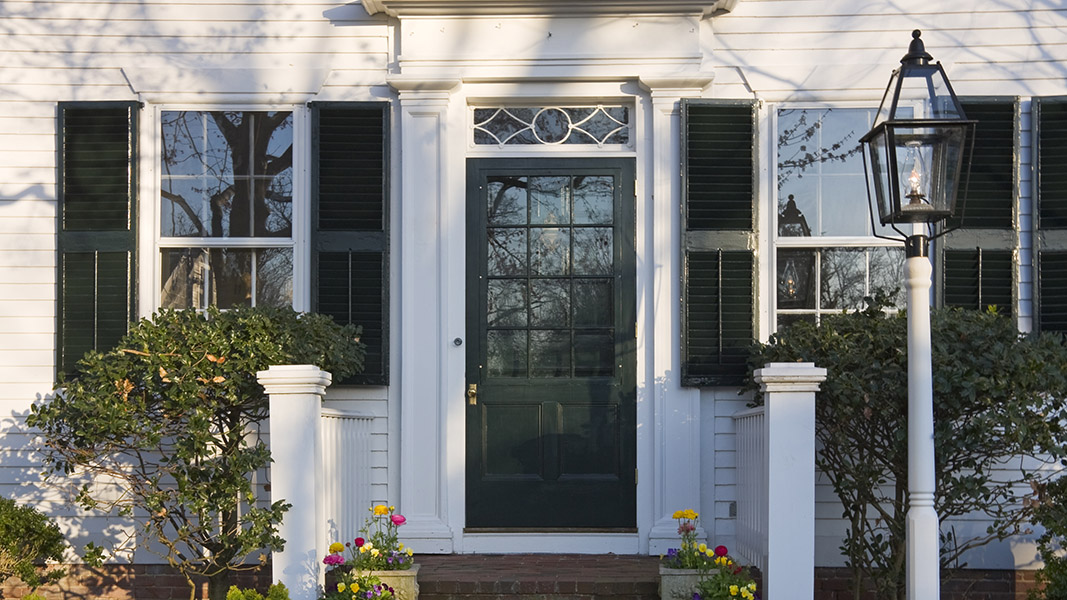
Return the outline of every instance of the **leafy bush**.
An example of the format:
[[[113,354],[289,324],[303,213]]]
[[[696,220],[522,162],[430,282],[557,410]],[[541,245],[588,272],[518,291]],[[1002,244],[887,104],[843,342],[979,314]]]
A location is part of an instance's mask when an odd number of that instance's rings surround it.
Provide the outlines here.
[[[231,586],[227,592],[224,600],[289,600],[290,596],[288,590],[284,584],[279,582],[269,586],[266,597],[254,589],[248,589],[242,590],[235,586]]]
[[[19,505],[13,500],[0,497],[0,583],[15,575],[32,588],[59,580],[66,572],[61,569],[47,569],[43,566],[46,561],[61,562],[66,546],[63,535],[57,525],[41,512],[32,507]]]
[[[1045,565],[1043,569],[1036,574],[1040,588],[1031,591],[1029,596],[1031,600],[1067,600],[1067,558],[1062,551],[1067,545],[1067,477],[1061,477],[1044,485],[1038,486],[1039,496],[1034,505],[1034,521],[1041,524],[1046,530],[1038,539],[1038,548]]]
[[[78,364],[79,373],[63,378],[52,401],[34,406],[27,423],[43,433],[45,466],[57,477],[83,471],[121,489],[118,495],[106,486],[83,485],[76,501],[85,508],[113,511],[136,520],[139,546],[157,553],[184,575],[193,590],[193,576],[208,576],[210,598],[222,600],[229,587],[229,571],[256,567],[245,562],[251,554],[284,548],[276,529],[289,505],[281,501],[258,507],[251,475],[270,466],[269,448],[255,432],[268,415],[268,400],[255,374],[273,364],[315,364],[341,380],[361,369],[364,354],[357,327],[336,325],[329,317],[284,309],[240,308],[224,312],[164,311],[136,325],[113,351],[88,353]]]
[[[1030,505],[1021,503],[1016,490],[1035,475],[1019,469],[1013,478],[1006,471],[992,472],[1011,457],[1060,457],[1064,446],[1063,401],[1067,396],[1067,348],[1060,337],[1048,334],[1021,336],[1010,318],[990,312],[944,309],[932,311],[934,412],[937,486],[934,505],[941,520],[973,513],[986,515],[992,524],[985,536],[958,540],[952,528],[942,528],[942,565],[961,566],[965,551],[1018,532],[1029,517]],[[754,349],[749,362],[755,369],[771,362],[811,361],[829,372],[816,401],[817,439],[821,448],[815,459],[842,502],[843,517],[849,524],[842,552],[853,573],[853,592],[858,599],[864,579],[875,582],[880,598],[903,598],[907,470],[907,330],[905,314],[887,315],[875,300],[863,311],[824,318],[821,325],[798,322]]]

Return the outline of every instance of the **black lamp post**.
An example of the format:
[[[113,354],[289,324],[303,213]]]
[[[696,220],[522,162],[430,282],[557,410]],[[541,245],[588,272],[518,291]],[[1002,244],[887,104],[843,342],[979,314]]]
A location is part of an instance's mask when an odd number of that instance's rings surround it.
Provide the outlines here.
[[[872,221],[876,212],[882,225],[891,225],[905,243],[908,334],[908,510],[906,522],[907,600],[937,600],[939,596],[939,520],[933,504],[936,482],[933,430],[933,387],[929,297],[932,269],[928,256],[929,240],[948,232],[944,228],[932,235],[933,226],[962,209],[967,187],[976,121],[968,120],[939,62],[933,64],[920,38],[920,31],[915,29],[909,50],[891,77],[872,129],[860,141],[863,148]],[[897,226],[911,224],[907,233]]]

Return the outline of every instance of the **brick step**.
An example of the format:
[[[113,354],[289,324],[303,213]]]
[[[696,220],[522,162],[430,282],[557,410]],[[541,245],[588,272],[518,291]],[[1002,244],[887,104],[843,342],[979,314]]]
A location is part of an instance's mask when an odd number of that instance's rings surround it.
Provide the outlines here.
[[[452,555],[421,555],[416,559],[419,564],[419,600],[658,600],[658,557],[630,555],[534,554],[456,554]]]

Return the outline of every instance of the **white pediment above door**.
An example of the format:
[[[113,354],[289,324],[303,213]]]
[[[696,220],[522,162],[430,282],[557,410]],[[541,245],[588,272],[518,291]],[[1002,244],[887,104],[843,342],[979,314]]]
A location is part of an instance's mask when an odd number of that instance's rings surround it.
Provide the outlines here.
[[[664,14],[711,16],[732,11],[740,0],[596,0],[585,2],[576,2],[572,0],[362,0],[362,4],[369,14],[385,13],[394,17],[417,16],[494,16],[517,15],[540,16],[614,16],[623,15],[634,16]]]

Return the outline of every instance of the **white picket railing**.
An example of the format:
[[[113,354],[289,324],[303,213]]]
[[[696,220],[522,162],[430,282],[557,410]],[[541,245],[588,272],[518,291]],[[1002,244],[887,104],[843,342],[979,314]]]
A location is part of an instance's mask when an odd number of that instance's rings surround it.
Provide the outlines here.
[[[366,519],[371,501],[371,439],[373,416],[362,413],[328,408],[323,408],[321,418],[322,452],[322,494],[328,542],[353,540]]]
[[[764,438],[766,431],[764,406],[742,410],[733,416],[736,435],[737,505],[736,520],[738,553],[750,564],[766,573],[768,548],[767,514],[768,502],[768,458],[766,452],[767,445]]]

